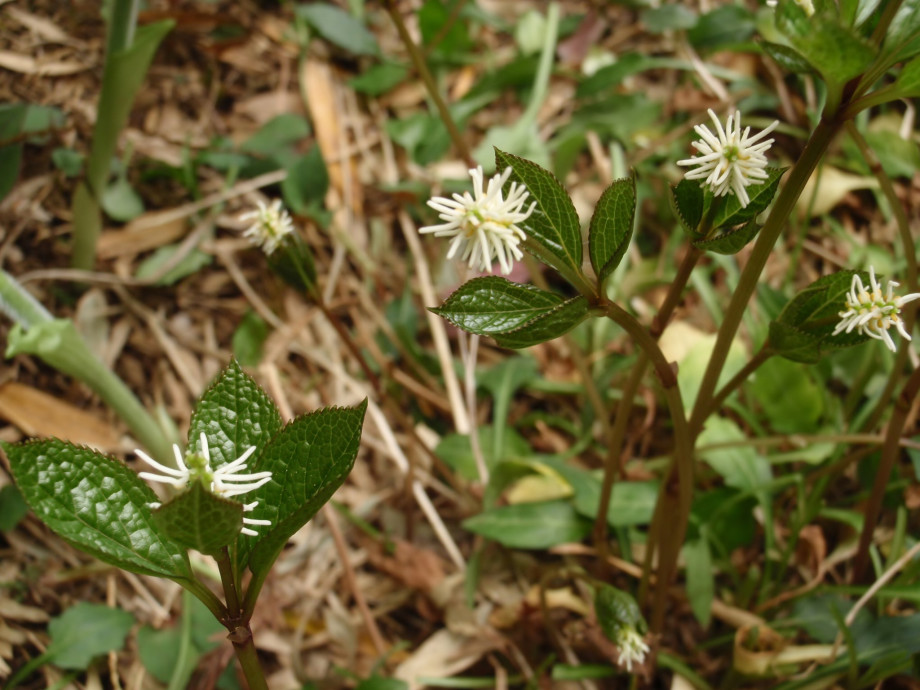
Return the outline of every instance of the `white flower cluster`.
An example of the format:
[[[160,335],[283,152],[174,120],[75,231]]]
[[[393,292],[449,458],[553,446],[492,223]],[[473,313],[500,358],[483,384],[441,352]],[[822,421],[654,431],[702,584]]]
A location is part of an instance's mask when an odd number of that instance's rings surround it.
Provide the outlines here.
[[[766,171],[767,161],[765,154],[772,144],[774,139],[761,140],[779,124],[776,120],[755,136],[750,136],[750,126],[741,131],[740,110],[730,115],[724,128],[713,110],[709,109],[709,113],[718,133],[718,138],[703,124],[693,127],[702,140],[693,142],[692,146],[702,154],[689,159],[677,161],[678,166],[698,166],[684,174],[686,179],[701,179],[715,196],[720,197],[731,193],[738,197],[742,207],[746,207],[750,201],[746,188],[753,185],[760,185],[768,176]]]
[[[850,333],[854,330],[861,334],[884,342],[893,353],[897,350],[889,331],[893,325],[905,340],[910,341],[911,337],[905,328],[902,320],[899,315],[902,306],[920,297],[920,293],[914,293],[899,297],[893,296],[893,288],[898,286],[898,282],[888,281],[885,293],[876,278],[874,267],[870,266],[870,286],[866,287],[858,274],[853,275],[850,292],[847,293],[846,310],[838,313],[841,319],[831,335],[836,335],[842,332]]]
[[[497,259],[504,274],[511,273],[513,260],[520,260],[523,255],[518,245],[526,239],[526,234],[517,224],[524,222],[532,213],[537,202],[524,209],[529,193],[523,185],[512,183],[507,198],[503,197],[502,188],[512,173],[512,169],[508,166],[502,174],[496,174],[484,189],[484,170],[480,166],[469,171],[473,181],[473,193],[453,194],[452,198],[434,197],[428,201],[428,205],[438,212],[443,224],[420,228],[420,233],[432,233],[437,237],[452,237],[447,256],[449,260],[460,252],[460,259],[467,262],[469,267],[491,272],[493,261]]]
[[[632,673],[632,667],[634,663],[639,664],[643,663],[650,648],[646,643],[643,636],[633,627],[629,626],[623,626],[617,634],[615,642],[618,648],[619,652],[617,660],[618,665],[626,668],[627,672]]]
[[[271,479],[272,473],[268,471],[249,474],[238,474],[246,469],[246,461],[256,450],[256,446],[251,446],[237,459],[216,470],[211,470],[209,446],[205,433],[200,433],[201,453],[188,453],[184,459],[178,445],[173,445],[177,468],[171,468],[161,464],[140,450],[135,450],[137,456],[160,473],[140,472],[140,477],[153,482],[168,484],[179,490],[187,488],[192,482],[201,479],[214,495],[227,498],[244,494],[261,487]],[[271,525],[270,521],[243,517],[243,524],[258,526]],[[250,512],[258,505],[258,501],[243,505],[243,512]],[[257,536],[257,532],[244,526],[240,532],[250,536]],[[152,503],[151,508],[158,508],[160,503]]]
[[[283,209],[281,199],[276,199],[268,206],[261,200],[257,201],[258,208],[238,217],[242,221],[255,221],[243,234],[255,245],[261,247],[265,254],[270,256],[282,242],[285,236],[294,231],[294,226],[291,218],[287,211]]]
[[[808,17],[814,16],[815,8],[812,0],[794,0],[797,5],[802,8]],[[769,7],[774,8],[778,7],[778,0],[767,0],[765,4]]]

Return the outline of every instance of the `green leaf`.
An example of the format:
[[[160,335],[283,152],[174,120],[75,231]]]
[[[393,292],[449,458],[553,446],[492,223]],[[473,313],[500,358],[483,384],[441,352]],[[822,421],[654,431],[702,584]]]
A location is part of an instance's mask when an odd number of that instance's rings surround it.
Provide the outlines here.
[[[145,210],[143,201],[125,177],[120,176],[104,190],[101,199],[101,205],[106,214],[114,220],[121,222],[127,222],[143,214]]]
[[[779,354],[793,361],[812,363],[819,360],[825,350],[852,346],[870,339],[855,330],[850,333],[832,334],[840,320],[839,312],[846,310],[846,296],[851,286],[854,271],[841,271],[819,279],[798,293],[786,306],[770,327],[770,347]],[[859,272],[864,283],[868,283],[869,275],[865,272]]]
[[[767,167],[766,171],[768,176],[761,184],[748,187],[749,203],[743,208],[736,195],[730,195],[724,198],[721,206],[717,211],[713,224],[714,228],[723,228],[737,225],[752,220],[768,207],[775,195],[779,181],[787,168]]]
[[[186,552],[163,536],[153,522],[149,504],[157,501],[156,495],[135,473],[118,460],[60,440],[52,439],[13,444],[3,444],[15,480],[24,498],[37,517],[68,542],[102,561],[133,572],[177,579],[192,578]]]
[[[686,231],[692,235],[696,233],[702,217],[704,208],[704,193],[698,181],[683,179],[676,185],[671,186],[669,198],[672,210]]]
[[[559,544],[571,542],[579,542],[587,536],[591,528],[590,522],[580,517],[568,501],[552,501],[504,506],[486,511],[463,522],[463,527],[470,531],[494,540],[510,548],[531,549],[546,549]]]
[[[311,206],[321,206],[329,186],[329,175],[319,147],[314,145],[308,153],[298,158],[292,165],[287,168],[287,177],[283,180],[281,185],[284,202],[295,214],[306,214]]]
[[[481,335],[493,335],[510,331],[522,327],[536,318],[552,311],[564,302],[563,297],[529,285],[518,284],[497,276],[484,276],[467,282],[450,295],[441,306],[430,310],[463,330]]]
[[[243,509],[239,502],[222,498],[214,494],[199,481],[194,481],[187,489],[155,510],[153,514],[155,523],[162,533],[185,548],[194,549],[206,555],[215,555],[224,547],[232,543],[241,532]]]
[[[566,191],[552,173],[530,161],[504,152],[495,148],[496,169],[502,171],[511,166],[513,172],[506,186],[514,182],[525,185],[530,195],[528,202],[535,201],[536,205],[532,214],[521,226],[529,236],[526,246],[537,258],[562,272],[582,274],[583,244],[580,223],[574,206]]]
[[[817,13],[811,17],[807,16],[804,10],[791,0],[786,0],[777,7],[775,14],[777,27],[789,40],[792,45],[823,77],[830,84],[842,84],[866,70],[875,57],[876,49],[851,29],[842,25],[833,14]]]
[[[578,84],[575,95],[578,100],[593,97],[613,89],[628,77],[652,66],[651,59],[639,53],[626,53],[618,57],[616,62],[601,68]]]
[[[109,652],[119,650],[123,647],[125,639],[134,622],[133,616],[128,612],[99,604],[80,602],[49,623],[48,628],[51,639],[46,655],[55,665],[63,669],[82,670],[87,669],[93,659]]]
[[[769,324],[769,347],[779,355],[794,362],[814,364],[821,360],[821,339],[787,324],[774,321]]]
[[[162,268],[174,258],[178,252],[183,251],[180,244],[169,244],[158,248],[139,265],[135,277],[139,279],[145,279],[155,275],[159,275],[154,284],[165,286],[172,285],[189,275],[193,275],[213,262],[213,256],[198,249],[193,249],[184,254],[179,261],[164,273],[160,274]]]
[[[240,152],[260,154],[267,156],[274,156],[283,151],[291,149],[296,143],[310,134],[310,127],[304,117],[291,113],[284,113],[274,117],[261,126],[259,130],[239,146]]]
[[[315,4],[302,4],[295,6],[295,13],[310,24],[321,36],[335,45],[357,55],[366,55],[373,56],[379,54],[379,48],[374,35],[370,32],[357,20],[345,11],[333,5],[317,3]]]
[[[257,458],[269,441],[282,428],[282,420],[276,406],[255,381],[244,372],[234,359],[226,367],[201,397],[190,420],[188,449],[201,453],[199,434],[204,433],[207,438],[212,469],[216,470],[235,460],[251,446],[256,446],[258,450],[249,462],[250,469],[258,462]]]
[[[647,629],[647,625],[635,600],[630,594],[602,582],[596,589],[594,601],[595,612],[601,629],[608,638],[615,643],[619,641],[622,632],[632,630],[642,633]]]
[[[711,11],[701,16],[695,26],[688,30],[687,37],[692,45],[699,50],[707,53],[741,44],[749,40],[755,29],[755,19],[753,13],[745,6],[733,4],[718,5]]]
[[[252,470],[273,472],[271,481],[245,496],[251,501],[259,500],[259,504],[251,514],[254,518],[271,520],[271,526],[263,528],[264,534],[252,549],[249,566],[257,577],[264,577],[288,540],[326,503],[345,480],[353,465],[358,451],[367,400],[352,408],[327,408],[295,419],[273,438]]]
[[[347,83],[356,91],[374,97],[379,96],[394,88],[404,81],[408,75],[408,69],[402,65],[390,62],[385,62],[381,64],[372,66],[359,76],[352,79]]]
[[[760,44],[768,56],[774,60],[778,65],[787,71],[793,73],[810,73],[815,72],[810,64],[802,55],[792,48],[781,44],[764,41]]]
[[[667,31],[689,29],[695,26],[698,20],[696,13],[678,2],[673,4],[667,4],[654,8],[645,10],[640,14],[640,19],[650,33],[663,33]]]
[[[268,336],[269,331],[267,323],[255,311],[249,310],[244,315],[233,335],[232,344],[234,356],[242,366],[255,367],[261,362],[264,343]]]
[[[698,452],[699,456],[724,478],[726,485],[756,493],[772,481],[772,471],[768,460],[749,445],[729,448],[704,450]],[[697,443],[699,447],[724,443],[744,441],[747,437],[733,421],[724,418],[712,417],[707,422],[705,428],[698,438]]]
[[[82,172],[84,160],[84,156],[80,153],[74,150],[63,147],[57,147],[52,152],[52,160],[56,168],[62,172],[67,177],[76,177]],[[2,198],[2,193],[0,193],[0,198]]]
[[[508,331],[491,335],[500,346],[512,349],[525,348],[560,337],[579,324],[589,315],[589,308],[587,300],[582,295],[567,300],[551,310],[538,316],[521,327]]]
[[[614,181],[605,191],[599,199],[589,226],[589,256],[600,285],[615,270],[628,248],[633,231],[636,201],[636,189],[634,176]]]
[[[501,429],[501,446],[496,449],[494,441],[498,430],[490,425],[481,425],[477,427],[480,443],[487,466],[491,468],[506,460],[530,456],[532,452],[525,439],[512,428]],[[434,453],[466,480],[477,480],[479,476],[472,448],[470,435],[453,433],[444,436],[435,448]]]
[[[711,609],[715,587],[712,560],[708,542],[704,538],[685,542],[683,549],[683,555],[686,563],[687,575],[687,595],[693,614],[702,627],[708,627],[711,620]]]
[[[724,255],[734,255],[755,238],[762,226],[752,220],[746,224],[730,230],[710,239],[690,241],[693,246],[702,250]]]
[[[310,247],[298,233],[294,232],[286,236],[277,250],[267,257],[267,262],[273,273],[289,285],[305,296],[310,297],[316,284],[316,270],[313,255]]]
[[[14,529],[28,511],[28,507],[19,491],[13,483],[0,488],[0,531],[8,531]]]
[[[884,41],[884,49],[886,53],[896,54],[899,61],[903,60],[917,53],[917,39],[920,34],[920,0],[904,0],[892,20]]]
[[[763,409],[775,431],[779,433],[817,433],[824,408],[824,397],[807,369],[783,358],[773,358],[762,365],[749,385],[753,397]]]

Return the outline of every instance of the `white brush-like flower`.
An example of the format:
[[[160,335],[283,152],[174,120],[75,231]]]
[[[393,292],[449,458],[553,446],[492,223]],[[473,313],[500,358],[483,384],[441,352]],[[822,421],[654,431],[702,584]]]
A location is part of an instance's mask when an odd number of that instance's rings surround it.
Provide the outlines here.
[[[731,193],[737,196],[742,207],[746,207],[750,201],[746,188],[753,185],[760,185],[768,176],[766,171],[767,161],[765,154],[773,143],[774,139],[762,140],[779,124],[776,120],[755,136],[750,136],[750,127],[746,127],[742,133],[740,110],[729,116],[725,128],[712,109],[707,110],[719,135],[715,135],[703,124],[693,127],[702,140],[693,142],[692,146],[702,154],[689,159],[677,161],[679,166],[697,166],[684,174],[686,179],[701,179],[715,196],[720,197]]]
[[[885,293],[876,278],[874,267],[870,266],[870,285],[866,287],[857,273],[852,276],[851,288],[846,297],[846,310],[838,313],[841,319],[831,335],[836,335],[842,332],[850,333],[854,330],[861,334],[884,342],[892,352],[896,352],[896,345],[888,330],[893,326],[905,340],[910,341],[911,337],[907,331],[900,316],[900,311],[903,305],[920,298],[920,293],[912,293],[902,297],[894,296],[892,289],[900,284],[889,279]]]
[[[271,479],[272,473],[268,471],[246,474],[240,474],[246,467],[246,461],[256,450],[256,446],[250,446],[240,457],[216,470],[210,467],[210,453],[207,439],[203,431],[200,435],[201,453],[187,453],[184,459],[177,443],[173,445],[177,468],[171,468],[161,464],[142,451],[135,450],[136,455],[147,464],[158,472],[139,472],[140,477],[152,482],[168,484],[179,490],[187,488],[192,482],[200,479],[214,495],[226,498],[245,494],[262,486]],[[243,517],[243,525],[271,525],[270,521]],[[243,505],[243,512],[251,512],[257,506],[258,502]],[[257,532],[244,526],[240,532],[252,536],[257,536]],[[152,503],[151,508],[158,508],[160,503]]]
[[[815,8],[812,0],[794,0],[797,5],[802,8],[808,17],[814,16]],[[769,7],[774,8],[778,7],[778,0],[767,0],[765,4]]]
[[[617,660],[617,664],[621,667],[625,667],[627,672],[631,673],[633,664],[642,664],[650,648],[646,643],[643,636],[634,628],[630,626],[623,626],[616,636],[615,642],[619,652]]]
[[[243,214],[238,218],[242,221],[255,221],[243,234],[255,245],[261,247],[265,254],[270,256],[282,242],[285,236],[294,231],[293,221],[288,213],[283,207],[280,199],[276,199],[268,206],[261,200],[257,201],[258,209]]]
[[[529,194],[523,185],[512,183],[506,199],[501,190],[513,171],[510,167],[492,177],[484,190],[484,171],[480,166],[469,171],[473,181],[473,193],[453,194],[452,198],[434,197],[427,202],[429,206],[438,212],[443,224],[420,228],[420,233],[432,233],[437,237],[452,237],[447,256],[449,260],[459,253],[461,260],[466,261],[469,267],[491,272],[493,261],[497,259],[504,274],[511,273],[513,260],[520,260],[523,254],[518,245],[526,239],[526,234],[517,224],[524,222],[532,214],[536,201],[524,210]]]

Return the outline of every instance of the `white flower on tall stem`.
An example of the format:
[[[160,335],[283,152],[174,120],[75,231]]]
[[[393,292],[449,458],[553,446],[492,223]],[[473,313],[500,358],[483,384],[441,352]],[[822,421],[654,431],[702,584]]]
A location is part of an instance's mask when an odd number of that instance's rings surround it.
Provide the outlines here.
[[[815,8],[812,0],[794,0],[797,5],[802,8],[808,17],[814,16]],[[769,7],[774,8],[778,7],[778,0],[767,0],[765,4]]]
[[[437,237],[452,237],[447,256],[449,260],[459,253],[461,260],[466,261],[469,267],[491,272],[493,261],[497,259],[504,274],[511,273],[513,260],[520,260],[523,255],[518,245],[526,239],[526,234],[518,225],[526,220],[533,212],[536,202],[524,209],[529,194],[524,186],[516,182],[511,185],[506,199],[501,190],[513,171],[510,167],[492,177],[484,190],[484,170],[480,166],[469,171],[473,181],[473,193],[453,194],[452,198],[434,197],[427,202],[429,206],[438,212],[443,224],[423,227],[419,233],[432,233]]]
[[[284,237],[294,231],[293,221],[287,211],[283,209],[281,199],[276,199],[268,206],[261,200],[257,201],[258,209],[243,214],[238,218],[242,221],[255,221],[243,234],[255,245],[261,247],[266,255],[271,255],[283,241]]]
[[[888,331],[893,325],[905,340],[910,341],[911,337],[907,331],[900,316],[900,311],[903,305],[920,298],[920,293],[914,293],[899,297],[893,296],[893,288],[900,284],[889,279],[885,293],[876,278],[874,267],[869,266],[870,281],[867,289],[858,273],[853,275],[850,291],[846,295],[846,310],[838,313],[841,319],[831,335],[836,335],[842,332],[850,333],[854,330],[861,334],[884,342],[892,352],[896,352],[896,345]]]
[[[212,470],[207,438],[203,432],[200,435],[201,453],[189,452],[184,458],[177,443],[173,447],[177,468],[172,468],[161,464],[140,450],[135,450],[136,455],[159,473],[139,472],[140,477],[152,482],[168,484],[179,490],[187,488],[193,481],[200,480],[215,495],[226,498],[242,495],[258,488],[271,480],[272,473],[268,471],[246,474],[240,474],[246,467],[246,461],[256,450],[256,446],[250,446],[240,457],[216,470]],[[270,521],[243,517],[243,525],[271,525]],[[243,512],[251,512],[258,505],[258,501],[243,505]],[[244,526],[240,532],[252,536],[257,536],[257,532]],[[160,503],[154,503],[150,506],[154,508],[160,507]]]
[[[703,155],[677,161],[678,166],[698,166],[684,174],[686,179],[703,179],[703,186],[708,187],[714,196],[720,197],[731,193],[737,196],[742,207],[746,207],[750,201],[746,187],[761,184],[769,177],[766,171],[767,161],[765,154],[773,143],[774,139],[762,140],[779,124],[776,120],[755,136],[750,136],[750,127],[746,127],[742,133],[740,110],[729,115],[725,128],[712,109],[707,111],[715,125],[718,135],[714,135],[707,126],[701,124],[693,127],[702,140],[693,142],[692,146]]]
[[[619,652],[617,660],[618,665],[626,668],[627,672],[631,673],[633,664],[639,664],[643,663],[650,648],[646,643],[643,636],[633,627],[629,626],[623,626],[619,631],[616,636],[615,642]]]

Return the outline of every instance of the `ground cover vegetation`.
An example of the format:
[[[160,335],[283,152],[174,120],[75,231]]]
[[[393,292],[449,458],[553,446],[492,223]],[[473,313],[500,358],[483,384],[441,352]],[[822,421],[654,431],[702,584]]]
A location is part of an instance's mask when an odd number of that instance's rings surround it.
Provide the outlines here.
[[[6,356],[0,386],[0,678],[8,688],[732,688],[916,687],[920,671],[918,355],[914,344],[920,180],[915,101],[920,92],[920,3],[916,0],[814,0],[663,2],[453,0],[304,2],[114,0],[97,3],[0,2],[0,333]]]

